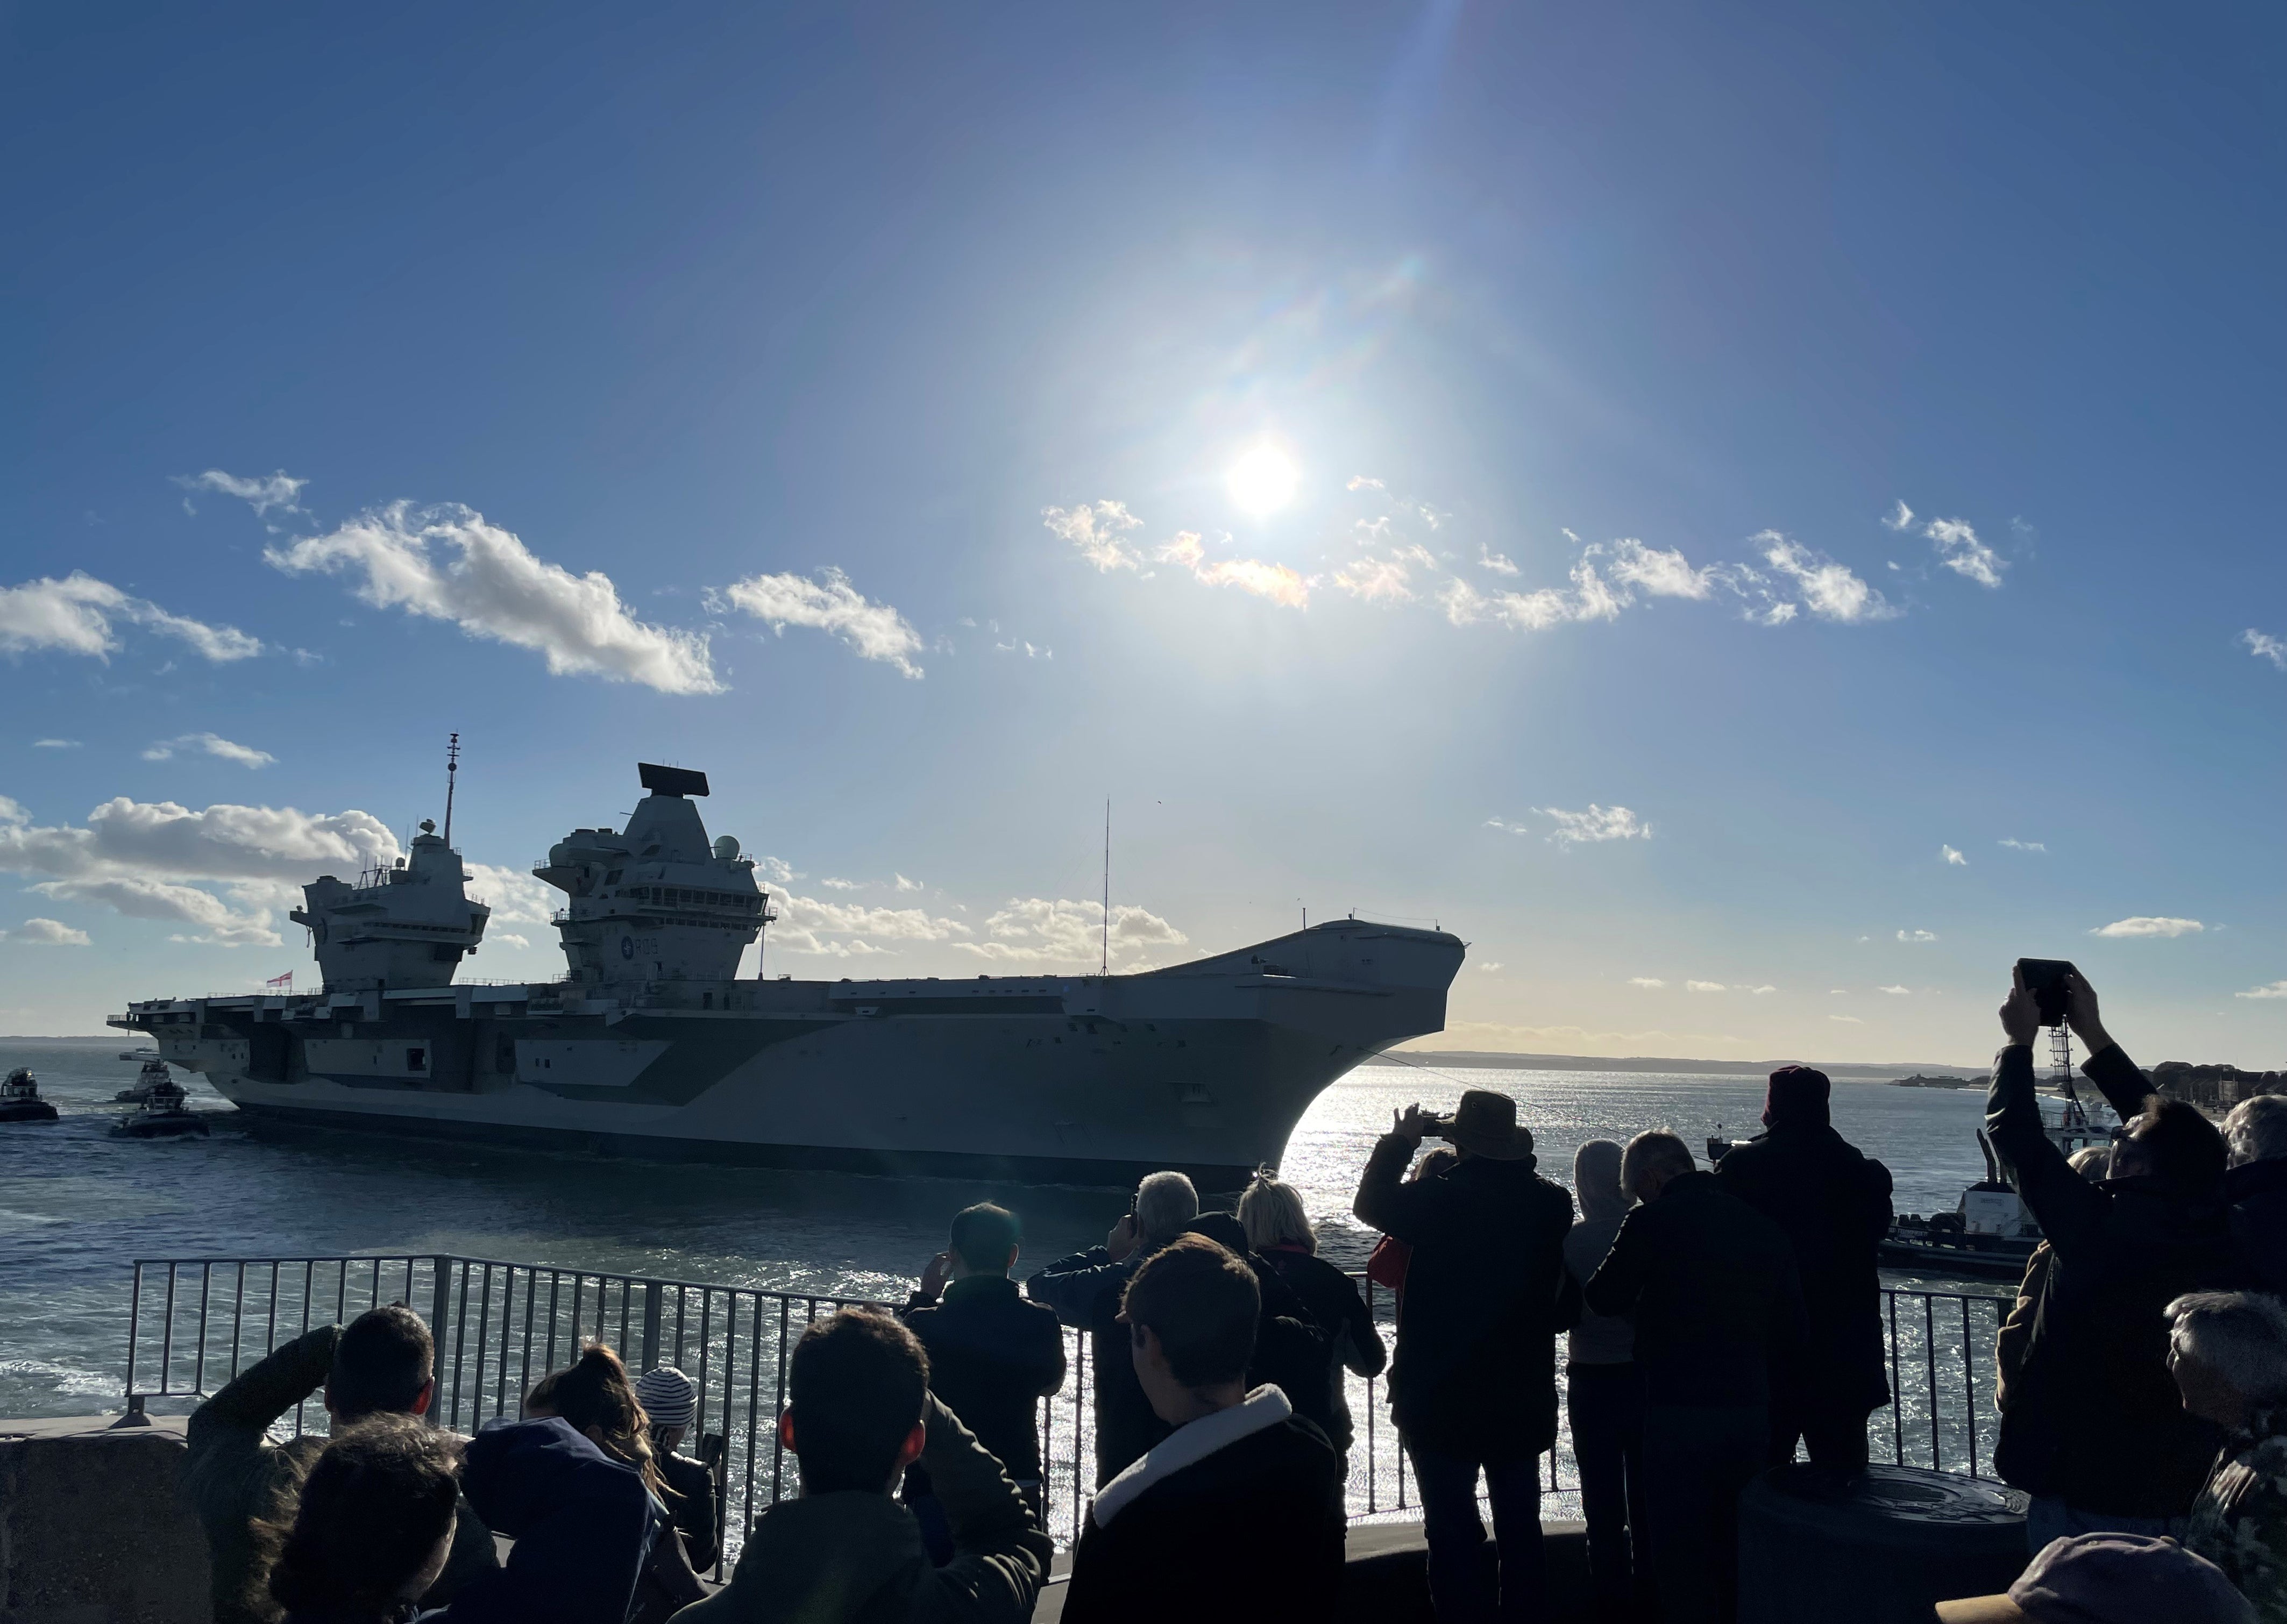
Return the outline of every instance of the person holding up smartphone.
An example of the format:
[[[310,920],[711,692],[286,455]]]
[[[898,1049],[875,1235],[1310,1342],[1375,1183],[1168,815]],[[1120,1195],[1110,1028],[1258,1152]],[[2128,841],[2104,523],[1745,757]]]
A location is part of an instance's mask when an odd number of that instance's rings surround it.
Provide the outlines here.
[[[1987,1134],[2051,1246],[2051,1261],[2038,1288],[2022,1366],[2002,1418],[1995,1466],[2005,1480],[2033,1495],[2026,1526],[2033,1551],[2058,1538],[2099,1531],[2162,1535],[2189,1510],[2221,1439],[2217,1428],[2183,1410],[2168,1367],[2167,1305],[2187,1293],[2236,1288],[2243,1273],[2221,1197],[2227,1151],[2219,1131],[2190,1104],[2145,1092],[2142,1075],[2103,1028],[2093,988],[2069,965],[2054,975],[2049,1011],[2069,1022],[2092,1052],[2082,1069],[2132,1125],[2114,1150],[2110,1178],[2093,1186],[2076,1173],[2044,1129],[2035,1086],[2034,1042],[2044,1022],[2042,961],[2021,962],[1999,1014],[2006,1038],[1990,1084]]]

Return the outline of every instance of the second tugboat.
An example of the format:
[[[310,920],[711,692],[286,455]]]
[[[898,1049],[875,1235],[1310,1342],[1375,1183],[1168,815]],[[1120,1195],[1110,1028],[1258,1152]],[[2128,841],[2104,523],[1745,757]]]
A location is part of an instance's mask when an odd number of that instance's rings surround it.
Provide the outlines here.
[[[55,1106],[39,1098],[36,1079],[28,1068],[19,1067],[10,1072],[4,1081],[0,1083],[0,1123],[57,1122],[59,1115]]]
[[[154,1081],[140,1107],[109,1130],[112,1137],[142,1139],[172,1138],[190,1135],[209,1136],[210,1131],[205,1114],[189,1108],[183,1089],[169,1075]]]
[[[154,1088],[170,1082],[170,1068],[154,1053],[142,1062],[141,1069],[135,1083],[115,1096],[115,1102],[141,1105],[148,1101]]]

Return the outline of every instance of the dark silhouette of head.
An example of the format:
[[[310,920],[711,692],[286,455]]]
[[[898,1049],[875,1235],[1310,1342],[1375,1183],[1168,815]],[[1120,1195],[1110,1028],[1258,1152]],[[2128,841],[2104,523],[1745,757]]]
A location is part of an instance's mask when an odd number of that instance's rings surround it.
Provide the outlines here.
[[[969,1273],[1006,1275],[1020,1239],[1018,1221],[1013,1213],[995,1203],[983,1202],[966,1208],[955,1216],[950,1228],[949,1249]]]
[[[1150,1257],[1125,1288],[1121,1315],[1138,1345],[1147,1329],[1156,1336],[1174,1379],[1192,1389],[1243,1380],[1253,1352],[1261,1306],[1260,1287],[1244,1258],[1202,1234],[1186,1234]]]
[[[391,1619],[437,1575],[455,1524],[461,1444],[454,1435],[408,1415],[383,1413],[350,1426],[332,1439],[303,1482],[295,1518],[271,1563],[269,1593],[289,1613],[344,1620]]]
[[[382,1413],[425,1414],[431,1391],[433,1346],[430,1330],[417,1314],[400,1303],[371,1309],[350,1323],[337,1340],[325,1388],[325,1405],[337,1423],[348,1423]]]
[[[805,1494],[815,1494],[857,1490],[882,1494],[903,1463],[917,1453],[929,1378],[929,1363],[922,1344],[902,1324],[879,1310],[848,1308],[812,1323],[798,1342],[790,1359],[787,1407],[780,1421],[782,1439],[798,1457]]]
[[[1829,1125],[1830,1080],[1824,1073],[1807,1066],[1792,1063],[1769,1073],[1766,1106],[1761,1119],[1766,1127],[1780,1131]]]
[[[2156,1093],[2148,1096],[2125,1139],[2116,1144],[2111,1170],[2114,1178],[2149,1177],[2176,1195],[2190,1198],[2210,1197],[2219,1191],[2229,1156],[2224,1135],[2194,1104]]]
[[[1252,1250],[1242,1221],[1231,1214],[1218,1212],[1201,1213],[1186,1226],[1185,1234],[1204,1237],[1243,1258]]]

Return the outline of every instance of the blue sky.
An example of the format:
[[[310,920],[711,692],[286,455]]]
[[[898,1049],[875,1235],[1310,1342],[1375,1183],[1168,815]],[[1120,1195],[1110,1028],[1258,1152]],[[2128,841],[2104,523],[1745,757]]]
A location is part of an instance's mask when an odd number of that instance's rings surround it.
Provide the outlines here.
[[[1498,7],[1416,7],[441,9],[12,11],[0,58],[0,423],[1,795],[0,1030],[91,1030],[130,997],[240,989],[306,961],[289,887],[379,851],[439,808],[444,734],[466,745],[456,838],[501,911],[472,974],[519,979],[559,966],[527,869],[566,828],[624,816],[638,756],[708,769],[710,826],[740,836],[787,899],[769,970],[827,976],[1092,966],[1104,800],[1112,799],[1119,962],[1163,965],[1344,911],[1437,919],[1471,941],[1447,1045],[1588,1052],[1965,1060],[1986,1052],[2012,958],[2076,958],[2141,1057],[2287,1060],[2287,974],[2279,825],[2287,636],[2275,473],[2283,425],[2282,16],[2261,8]]]

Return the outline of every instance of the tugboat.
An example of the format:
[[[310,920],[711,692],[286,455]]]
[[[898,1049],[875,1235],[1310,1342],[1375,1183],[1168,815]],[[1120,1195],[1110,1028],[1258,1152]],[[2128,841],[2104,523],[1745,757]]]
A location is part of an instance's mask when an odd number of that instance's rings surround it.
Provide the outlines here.
[[[39,1099],[36,1082],[28,1068],[20,1067],[10,1072],[4,1081],[0,1083],[0,1123],[57,1122],[59,1115],[53,1104]]]
[[[169,1083],[171,1076],[167,1063],[154,1053],[143,1060],[140,1072],[135,1083],[115,1096],[115,1102],[142,1105],[149,1100],[154,1088]]]
[[[171,1138],[190,1135],[208,1136],[210,1131],[205,1114],[189,1108],[183,1089],[166,1075],[154,1081],[139,1108],[109,1129],[112,1137],[143,1139]]]
[[[1982,1130],[1976,1136],[1986,1163],[1987,1177],[1966,1189],[1954,1211],[1897,1217],[1878,1248],[1878,1260],[1884,1265],[1928,1273],[2010,1281],[2021,1280],[2028,1259],[2043,1237],[2039,1226],[2013,1187],[2002,1177],[1998,1160]]]
[[[141,1062],[158,1058],[158,1052],[154,1047],[145,1047],[120,1052],[117,1058],[122,1060],[136,1062]]]

